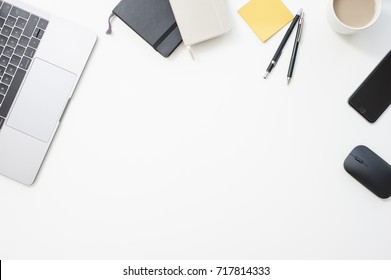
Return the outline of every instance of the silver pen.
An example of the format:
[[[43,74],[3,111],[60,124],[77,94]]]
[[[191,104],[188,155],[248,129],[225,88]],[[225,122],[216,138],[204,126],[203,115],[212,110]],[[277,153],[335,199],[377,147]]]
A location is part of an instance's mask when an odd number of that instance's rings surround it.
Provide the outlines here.
[[[297,31],[294,45],[291,58],[287,76],[287,82],[289,85],[290,80],[291,80],[295,64],[297,53],[299,45],[301,38],[303,28],[304,20],[304,12],[302,11],[300,15],[300,19],[299,19]]]

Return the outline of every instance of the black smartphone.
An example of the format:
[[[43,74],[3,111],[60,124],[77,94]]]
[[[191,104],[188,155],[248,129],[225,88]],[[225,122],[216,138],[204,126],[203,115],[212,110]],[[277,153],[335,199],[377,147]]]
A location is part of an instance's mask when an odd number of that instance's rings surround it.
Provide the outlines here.
[[[349,104],[366,119],[373,124],[378,119],[391,103],[391,50],[366,79],[353,94],[349,99]]]

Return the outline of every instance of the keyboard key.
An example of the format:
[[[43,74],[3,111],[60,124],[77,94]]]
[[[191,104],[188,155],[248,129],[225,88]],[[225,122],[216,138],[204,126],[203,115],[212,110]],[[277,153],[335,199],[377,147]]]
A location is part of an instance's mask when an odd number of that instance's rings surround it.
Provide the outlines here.
[[[31,37],[34,31],[39,19],[39,17],[34,15],[31,15],[24,30],[23,35],[25,35],[27,37]]]
[[[21,62],[21,57],[14,55],[13,55],[10,61],[10,62],[12,65],[19,66],[20,60]]]
[[[36,28],[36,30],[34,32],[33,37],[35,37],[39,39],[41,39],[43,37],[44,31],[42,29]]]
[[[2,79],[2,83],[7,84],[5,85],[9,85],[11,83],[12,77],[10,75],[6,74],[5,74]]]
[[[0,105],[2,103],[4,96],[0,94]],[[3,120],[4,119],[0,118],[0,128],[1,130]]]
[[[27,46],[29,42],[29,38],[28,38],[24,36],[22,36],[19,40],[19,44],[24,47],[25,47]],[[1,40],[1,36],[0,39]],[[0,42],[1,44],[1,41]]]
[[[5,46],[7,42],[8,38],[2,35],[0,35],[0,46]]]
[[[17,27],[14,27],[12,31],[11,36],[15,36],[14,37],[19,39],[21,36],[23,31],[21,31],[23,30]]]
[[[41,41],[35,38],[31,38],[29,44],[29,46],[35,49],[37,49],[40,42]]]
[[[1,18],[0,19],[0,28],[2,28],[5,23],[5,19]]]
[[[1,107],[0,108],[0,116],[4,118],[6,118],[12,105],[15,98],[23,80],[26,74],[26,71],[19,69],[18,69],[7,92],[7,94],[4,99]]]
[[[25,56],[24,56],[21,61],[19,67],[25,70],[29,70],[28,69],[31,63],[31,59]],[[0,58],[0,66],[1,64],[1,56]]]
[[[0,55],[3,53],[4,47],[2,46],[0,46]]]
[[[3,54],[8,57],[11,57],[14,51],[14,49],[8,46],[7,45],[4,49]]]
[[[33,58],[35,54],[35,50],[33,48],[29,47],[28,47],[25,52],[25,55],[31,58]]]
[[[49,22],[46,20],[42,18],[41,18],[38,23],[38,27],[44,30],[46,29]]]
[[[0,94],[1,94],[5,95],[8,89],[8,86],[4,84],[0,84]]]
[[[1,129],[5,121],[6,120],[0,117],[0,129]]]
[[[5,68],[1,66],[0,67],[0,76],[2,76],[4,74],[5,70]]]
[[[7,3],[3,3],[3,4],[0,10],[0,16],[4,18],[8,18],[7,17],[10,11],[11,7],[11,5]]]
[[[9,64],[5,72],[8,74],[13,75],[15,74],[16,70],[16,66]]]
[[[19,18],[16,23],[15,25],[19,28],[24,29],[27,23],[27,20],[20,18]]]
[[[12,17],[13,16],[8,16],[6,21],[5,24],[11,27],[12,27],[14,26],[16,22],[16,18]]]
[[[9,62],[9,58],[5,57],[7,56],[2,55],[0,58],[0,66],[6,67],[7,66]]]
[[[14,6],[14,8],[13,6],[10,12],[10,16],[11,15],[17,18],[17,17],[21,17],[25,19],[29,19],[28,18],[30,15],[31,14],[21,9]]]
[[[13,47],[11,48],[15,48],[18,42],[18,39],[14,37],[10,36],[12,37],[9,37],[7,44],[7,45]]]
[[[38,35],[36,36],[38,39],[42,39],[43,35],[44,35],[44,31],[40,29]]]
[[[23,47],[22,46],[18,45],[15,50],[14,53],[19,56],[22,57],[26,49]]]
[[[7,26],[3,26],[1,33],[3,35],[8,36],[6,37],[10,36],[11,32],[12,32],[12,28]]]

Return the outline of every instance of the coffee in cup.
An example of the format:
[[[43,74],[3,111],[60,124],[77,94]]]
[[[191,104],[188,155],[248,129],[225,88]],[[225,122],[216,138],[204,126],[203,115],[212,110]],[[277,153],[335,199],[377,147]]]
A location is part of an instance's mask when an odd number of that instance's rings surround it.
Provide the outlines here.
[[[381,0],[331,0],[328,9],[328,18],[331,25],[337,32],[344,34],[350,34],[367,28],[375,23],[380,14],[381,10],[382,4]]]

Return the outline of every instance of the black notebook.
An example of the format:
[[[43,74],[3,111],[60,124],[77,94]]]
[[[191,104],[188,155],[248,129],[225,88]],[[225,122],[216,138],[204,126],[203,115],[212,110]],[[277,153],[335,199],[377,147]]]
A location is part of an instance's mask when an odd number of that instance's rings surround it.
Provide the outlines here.
[[[170,5],[169,0],[123,0],[114,8],[113,13],[131,28],[149,44],[164,57],[168,57],[177,47],[181,43],[182,39],[178,28]]]

